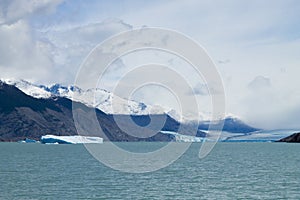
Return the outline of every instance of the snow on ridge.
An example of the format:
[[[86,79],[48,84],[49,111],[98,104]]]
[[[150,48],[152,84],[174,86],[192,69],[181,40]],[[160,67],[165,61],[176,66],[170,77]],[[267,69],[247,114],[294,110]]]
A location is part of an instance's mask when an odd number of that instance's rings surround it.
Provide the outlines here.
[[[19,81],[12,79],[2,79],[0,80],[9,85],[13,85],[19,89],[26,94],[35,98],[49,98],[53,95],[51,93],[47,91],[42,88],[41,87],[41,86],[30,83],[24,80],[17,80]]]
[[[71,85],[67,86],[63,86],[59,84],[54,84],[46,86],[42,85],[34,84],[24,80],[8,79],[0,79],[4,83],[15,86],[26,94],[35,98],[43,98],[45,99],[56,96],[63,97],[70,99],[70,100],[82,103],[90,107],[94,107],[99,109],[107,114],[124,114],[137,115],[160,114],[167,114],[174,119],[179,122],[208,121],[215,121],[210,118],[212,118],[211,113],[200,113],[200,119],[194,119],[193,116],[183,116],[174,109],[168,110],[158,105],[147,105],[143,103],[132,100],[128,100],[120,97],[104,89],[97,88],[93,88],[84,90],[76,86]],[[229,113],[224,116],[224,119],[231,118],[235,120],[241,119],[239,117],[233,114]]]
[[[73,101],[80,102],[90,107],[95,107],[108,114],[124,114],[137,115],[160,114],[165,114],[164,109],[159,106],[150,106],[143,103],[131,100],[124,99],[106,90],[98,88],[94,88],[83,90],[75,86],[63,86],[59,84],[55,84],[47,86],[33,84],[27,81],[22,80],[6,79],[1,79],[4,83],[15,86],[19,89],[26,94],[35,98],[42,98],[46,99],[55,96],[64,97],[69,99]]]

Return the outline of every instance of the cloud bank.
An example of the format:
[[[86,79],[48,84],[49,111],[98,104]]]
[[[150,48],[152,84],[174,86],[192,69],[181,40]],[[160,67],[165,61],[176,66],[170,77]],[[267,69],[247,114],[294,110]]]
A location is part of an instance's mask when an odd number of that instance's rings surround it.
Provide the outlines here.
[[[243,2],[237,0],[225,1],[216,0],[212,1],[154,1],[148,2],[132,1],[125,3],[118,1],[92,1],[88,3],[81,1],[44,0],[40,1],[28,0],[0,0],[0,78],[7,78],[24,79],[37,83],[47,84],[54,83],[72,84],[79,66],[87,55],[96,45],[112,35],[134,28],[145,26],[153,26],[174,29],[185,34],[204,46],[215,62],[223,79],[227,100],[227,112],[238,115],[247,122],[263,128],[300,128],[299,114],[300,110],[299,74],[300,74],[300,34],[299,17],[300,3],[296,0],[255,1]],[[106,78],[108,87],[132,66],[154,59],[164,64],[174,66],[181,70],[183,76],[190,78],[198,99],[205,111],[209,113],[209,97],[205,88],[205,81],[192,77],[192,72],[185,70],[185,64],[176,58],[153,53],[148,55],[144,54],[132,56],[132,58],[125,58],[112,66],[110,72]],[[148,103],[161,103],[155,98],[150,98],[151,93],[139,94],[140,100],[144,100]],[[168,103],[170,97],[164,97],[161,102]],[[164,90],[157,94],[163,96]]]

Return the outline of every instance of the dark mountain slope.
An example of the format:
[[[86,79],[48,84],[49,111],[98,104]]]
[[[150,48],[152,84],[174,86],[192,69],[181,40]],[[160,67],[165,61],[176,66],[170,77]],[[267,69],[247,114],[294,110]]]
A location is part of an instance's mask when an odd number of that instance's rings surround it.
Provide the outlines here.
[[[76,135],[77,133],[73,120],[72,105],[72,101],[67,99],[58,97],[46,99],[36,99],[25,94],[16,87],[0,82],[0,141],[16,141],[28,138],[39,140],[41,136],[46,134],[63,135]],[[100,111],[96,110],[98,120],[104,132],[105,133],[87,133],[91,135],[99,136],[112,141],[169,141],[173,138],[172,136],[159,133],[149,138],[139,138],[131,136],[120,130],[111,117]],[[95,110],[80,103],[76,103],[76,107],[83,115],[88,114]],[[89,121],[85,124],[89,125]]]
[[[42,135],[46,134],[69,135],[75,135],[76,133],[75,127],[72,118],[72,113],[68,107],[60,102],[64,102],[71,105],[71,102],[67,100],[63,100],[57,101],[57,99],[36,99],[26,95],[15,87],[1,83],[0,84],[0,139],[3,141],[15,141],[29,137],[27,138],[39,139]]]
[[[282,139],[281,139],[278,141],[276,142],[281,142],[296,143],[300,143],[300,133],[295,133],[291,135]]]

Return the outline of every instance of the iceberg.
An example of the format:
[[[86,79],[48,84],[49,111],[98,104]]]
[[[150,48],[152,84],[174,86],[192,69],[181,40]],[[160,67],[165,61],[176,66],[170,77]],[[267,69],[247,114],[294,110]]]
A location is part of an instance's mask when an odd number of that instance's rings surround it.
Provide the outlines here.
[[[25,139],[17,142],[22,143],[38,143],[38,141],[31,139],[27,138]]]
[[[99,137],[83,136],[62,136],[50,135],[46,135],[41,137],[41,143],[46,144],[87,144],[85,143],[94,144],[103,143],[103,138]]]

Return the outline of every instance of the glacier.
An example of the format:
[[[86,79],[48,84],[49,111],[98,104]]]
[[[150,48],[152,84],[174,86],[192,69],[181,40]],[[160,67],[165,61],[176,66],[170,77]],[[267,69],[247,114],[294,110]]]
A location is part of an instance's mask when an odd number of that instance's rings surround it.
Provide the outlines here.
[[[273,142],[285,137],[286,137],[298,131],[299,130],[287,129],[279,129],[277,130],[262,130],[249,133],[232,133],[223,131],[220,137],[220,142]]]
[[[46,144],[87,144],[87,143],[91,144],[95,143],[93,144],[103,143],[103,138],[99,137],[83,136],[63,136],[49,135],[45,135],[41,137],[41,143]]]
[[[277,141],[282,138],[286,137],[298,131],[299,130],[289,129],[281,129],[277,130],[261,130],[249,133],[234,133],[223,131],[222,131],[220,136],[217,140],[217,142],[273,142]],[[179,134],[180,133],[169,131],[160,131],[161,133],[166,134],[172,135],[174,137],[174,141],[179,142],[202,142],[209,141],[207,142],[216,141],[210,137],[210,134],[219,134],[218,132],[212,131],[204,131],[208,134],[207,137],[198,137]]]
[[[194,143],[197,142],[212,141],[204,137],[199,137],[186,135],[180,134],[176,132],[170,131],[160,131],[161,133],[171,135],[174,137],[174,141],[177,142],[190,142]]]

